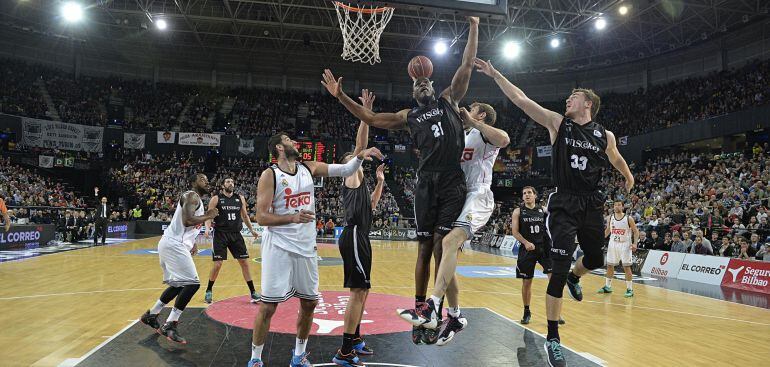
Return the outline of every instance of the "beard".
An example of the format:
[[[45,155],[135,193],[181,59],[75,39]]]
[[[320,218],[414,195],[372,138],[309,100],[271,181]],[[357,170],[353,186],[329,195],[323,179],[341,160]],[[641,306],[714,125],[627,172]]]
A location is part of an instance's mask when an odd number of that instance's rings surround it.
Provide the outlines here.
[[[293,146],[290,148],[285,149],[285,154],[287,159],[295,159],[299,158],[299,154],[298,150],[294,147]]]
[[[228,194],[232,194],[234,192],[234,188],[230,187],[224,187],[224,192]]]

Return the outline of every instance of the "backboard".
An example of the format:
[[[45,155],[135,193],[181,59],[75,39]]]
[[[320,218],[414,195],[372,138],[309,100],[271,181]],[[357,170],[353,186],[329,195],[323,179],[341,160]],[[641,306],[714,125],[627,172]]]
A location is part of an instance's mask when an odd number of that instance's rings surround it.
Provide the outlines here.
[[[464,14],[475,15],[489,14],[500,15],[507,15],[508,7],[508,0],[391,0],[387,1],[373,1],[381,6],[390,6],[399,7],[399,5],[415,6],[434,9],[443,9],[457,11]]]

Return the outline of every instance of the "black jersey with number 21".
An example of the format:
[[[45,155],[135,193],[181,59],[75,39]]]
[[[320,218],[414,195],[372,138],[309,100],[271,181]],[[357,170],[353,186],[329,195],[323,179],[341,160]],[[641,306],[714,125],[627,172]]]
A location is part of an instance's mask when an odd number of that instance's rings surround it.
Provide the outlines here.
[[[552,174],[555,186],[575,192],[594,192],[599,190],[599,184],[605,169],[608,165],[609,161],[605,151],[608,144],[605,127],[593,121],[581,126],[568,118],[564,118],[559,128],[556,139],[553,145],[552,164]]]
[[[420,152],[419,171],[443,171],[460,170],[460,161],[465,145],[465,139],[462,121],[458,113],[446,97],[441,96],[429,104],[414,108],[408,112],[407,123],[411,136]]]

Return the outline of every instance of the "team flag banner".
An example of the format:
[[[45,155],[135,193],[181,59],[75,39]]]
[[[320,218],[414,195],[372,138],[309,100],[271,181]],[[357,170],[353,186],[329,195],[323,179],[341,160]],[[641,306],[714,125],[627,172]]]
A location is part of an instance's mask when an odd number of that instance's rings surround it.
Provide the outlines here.
[[[40,155],[39,158],[39,167],[44,168],[52,168],[54,165],[54,158],[55,157],[51,156]]]
[[[157,134],[157,143],[160,144],[174,144],[176,139],[176,132],[166,131],[158,131]]]
[[[544,146],[538,146],[537,149],[537,157],[548,157],[552,156],[552,146],[548,145]]]
[[[221,135],[217,134],[203,133],[189,133],[179,132],[179,145],[196,146],[207,146],[216,147],[220,146]]]
[[[145,134],[124,133],[124,147],[131,149],[145,149]]]
[[[240,153],[246,155],[253,154],[255,149],[254,146],[254,140],[252,139],[239,139],[239,145],[238,149]]]
[[[22,141],[24,145],[32,147],[50,148],[54,149],[65,150],[95,152],[101,152],[104,129],[100,127],[72,124],[55,121],[51,121],[29,118],[22,118]]]

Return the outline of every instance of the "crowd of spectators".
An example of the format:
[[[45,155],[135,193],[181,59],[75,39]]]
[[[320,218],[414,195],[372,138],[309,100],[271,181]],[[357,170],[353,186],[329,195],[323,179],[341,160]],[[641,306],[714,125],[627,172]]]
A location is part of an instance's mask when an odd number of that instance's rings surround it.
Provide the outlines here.
[[[0,84],[0,112],[4,113],[44,119],[50,119],[45,103],[42,103],[43,99],[39,88],[35,83],[44,71],[43,67],[14,60],[2,59],[0,62],[2,65]]]
[[[633,170],[636,178],[636,187],[630,195],[624,195],[621,189],[622,179],[615,173],[606,176],[606,186],[610,197],[623,199],[626,203],[628,212],[635,218],[641,231],[646,232],[640,244],[642,248],[667,250],[735,257],[764,257],[768,249],[763,245],[770,238],[770,225],[768,221],[768,202],[770,195],[767,186],[770,176],[767,147],[756,146],[750,151],[716,155],[679,153],[661,156],[650,160],[643,166]]]
[[[213,89],[209,87],[159,83],[110,77],[81,76],[77,79],[66,73],[52,68],[5,59],[1,61],[3,78],[0,82],[4,86],[0,103],[3,112],[35,117],[51,118],[35,81],[42,77],[62,121],[98,125],[107,124],[106,105],[111,97],[121,98],[131,113],[121,118],[128,127],[141,130],[166,129],[178,126],[181,112],[189,107],[183,128],[198,130],[214,121],[209,121],[227,95],[236,100],[231,111],[215,129],[248,136],[268,136],[278,130],[286,130],[300,137],[353,139],[357,122],[342,106],[326,94],[256,89]],[[669,127],[695,120],[703,119],[767,103],[770,86],[770,61],[754,61],[740,68],[653,86],[647,89],[624,94],[604,93],[600,120],[618,136],[633,135]],[[520,138],[527,120],[520,110],[507,103],[495,105],[498,112],[498,126],[508,131],[515,143],[531,146],[547,144],[548,135],[537,125],[524,142]],[[387,100],[379,95],[374,110],[393,111],[411,107],[414,102],[408,99]],[[557,111],[563,110],[563,101],[547,101],[542,104]],[[390,133],[394,141],[404,142],[405,133]]]
[[[204,159],[174,152],[166,155],[137,154],[133,156],[126,156],[123,166],[110,169],[109,178],[114,185],[111,189],[119,195],[130,198],[130,206],[138,205],[140,216],[134,216],[135,211],[126,213],[125,217],[129,219],[144,219],[158,221],[166,221],[173,215],[179,195],[188,189],[187,178],[191,172],[204,170]],[[218,193],[224,180],[229,177],[235,180],[236,194],[243,195],[253,220],[259,176],[270,165],[267,161],[248,158],[226,158],[219,163],[216,173],[209,175],[211,194]],[[341,179],[327,178],[322,187],[316,189],[316,213],[318,220],[326,224],[330,219],[336,227],[344,224],[344,211],[340,193]],[[382,227],[399,224],[399,209],[392,194],[386,185],[379,204],[374,211],[373,221],[382,223]],[[367,177],[375,177],[369,165],[365,165]],[[373,190],[374,179],[368,179],[369,189]]]
[[[85,205],[83,198],[77,197],[73,191],[68,191],[61,182],[41,175],[33,170],[11,163],[10,158],[6,157],[0,157],[0,193],[8,206],[24,206],[28,207],[43,206],[64,208],[81,207]]]

